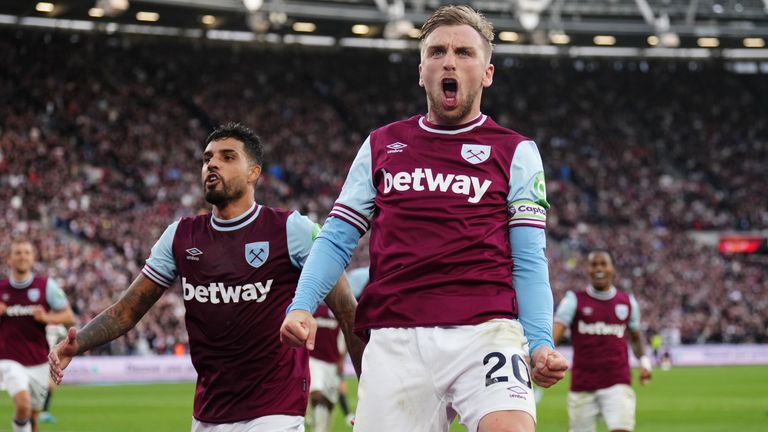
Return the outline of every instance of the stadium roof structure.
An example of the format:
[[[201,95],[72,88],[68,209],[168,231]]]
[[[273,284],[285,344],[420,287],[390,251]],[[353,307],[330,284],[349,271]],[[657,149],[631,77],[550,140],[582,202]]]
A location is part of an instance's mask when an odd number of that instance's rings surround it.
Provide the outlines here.
[[[418,37],[418,28],[432,11],[443,4],[462,3],[454,0],[49,0],[42,2],[23,0],[4,0],[0,5],[0,24],[62,27],[77,30],[145,32],[152,34],[175,34],[216,39],[279,43],[296,43],[393,49],[414,48]],[[669,57],[768,58],[768,0],[472,0],[466,1],[490,18],[498,33],[498,53],[506,54],[556,55],[561,54],[621,56],[645,56],[650,52]]]

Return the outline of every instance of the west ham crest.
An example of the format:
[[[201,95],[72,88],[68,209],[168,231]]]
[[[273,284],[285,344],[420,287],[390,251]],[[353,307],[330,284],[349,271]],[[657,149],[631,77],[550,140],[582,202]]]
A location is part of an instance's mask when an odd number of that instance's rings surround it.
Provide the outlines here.
[[[30,301],[35,302],[39,301],[41,294],[39,289],[37,288],[33,288],[28,290],[27,294]]]
[[[622,320],[626,320],[629,314],[629,309],[628,305],[624,304],[619,304],[615,306],[615,313],[618,319],[624,321]]]
[[[253,242],[245,245],[245,258],[249,265],[255,268],[261,267],[266,261],[269,255],[269,242]]]
[[[464,160],[473,164],[477,164],[481,163],[485,161],[490,157],[491,149],[490,145],[470,144],[463,144],[462,147],[461,154]]]

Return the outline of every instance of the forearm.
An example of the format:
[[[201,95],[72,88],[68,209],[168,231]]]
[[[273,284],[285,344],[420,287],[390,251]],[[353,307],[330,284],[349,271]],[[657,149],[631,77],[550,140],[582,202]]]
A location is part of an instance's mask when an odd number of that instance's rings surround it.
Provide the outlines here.
[[[557,345],[559,344],[562,337],[566,330],[566,325],[560,322],[555,322],[553,328],[553,342],[556,346]]]
[[[529,349],[531,353],[541,346],[555,347],[552,337],[553,313],[553,300],[548,277],[548,265],[544,251],[546,244],[544,231],[538,228],[528,227],[515,227],[510,230],[510,238],[514,263],[513,284],[516,291],[519,307],[518,316],[529,342]]]
[[[135,326],[138,322],[164,292],[164,288],[140,275],[133,283],[121,299],[98,315],[81,329],[77,334],[76,341],[78,345],[78,354],[118,338]]]
[[[646,355],[646,348],[642,336],[639,331],[630,331],[630,344],[633,352],[636,358],[639,359]]]
[[[346,275],[342,275],[336,285],[326,298],[325,302],[331,310],[338,321],[346,343],[349,354],[358,377],[360,376],[361,368],[362,355],[365,345],[363,341],[353,333],[354,320],[357,303],[351,291]]]

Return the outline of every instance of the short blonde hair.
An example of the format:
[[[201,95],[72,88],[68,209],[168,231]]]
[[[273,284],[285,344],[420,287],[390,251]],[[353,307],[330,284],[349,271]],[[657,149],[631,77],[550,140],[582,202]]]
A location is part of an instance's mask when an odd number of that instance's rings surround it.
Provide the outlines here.
[[[465,5],[447,5],[439,8],[427,19],[421,28],[421,32],[420,41],[423,47],[424,42],[429,35],[436,29],[441,26],[462,25],[468,25],[474,29],[484,38],[487,43],[488,53],[488,58],[493,49],[494,32],[493,25],[480,13],[469,6]]]

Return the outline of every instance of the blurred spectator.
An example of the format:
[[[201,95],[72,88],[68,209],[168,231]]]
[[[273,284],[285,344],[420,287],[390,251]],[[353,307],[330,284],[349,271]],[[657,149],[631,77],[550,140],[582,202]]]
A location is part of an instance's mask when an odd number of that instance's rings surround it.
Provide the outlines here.
[[[272,206],[294,208],[322,222],[337,195],[350,164],[369,129],[424,109],[422,91],[411,78],[419,66],[416,53],[339,50],[320,52],[282,46],[279,50],[201,40],[0,29],[0,251],[16,233],[35,240],[48,270],[64,287],[81,322],[86,322],[117,299],[148,255],[152,242],[173,219],[206,210],[196,170],[201,165],[202,139],[218,123],[237,119],[262,135],[268,156],[257,199]],[[511,58],[494,58],[499,87],[485,96],[483,110],[504,125],[535,138],[544,157],[551,203],[549,251],[551,279],[557,301],[567,290],[587,285],[582,271],[585,251],[600,247],[615,251],[620,288],[631,289],[641,303],[649,335],[659,332],[681,343],[729,342],[768,342],[768,278],[765,259],[725,257],[690,240],[685,230],[765,230],[768,226],[768,173],[768,81],[761,75],[733,75],[719,62]],[[183,303],[176,289],[171,289],[133,331],[95,353],[127,354],[180,353],[186,350]],[[353,259],[352,267],[368,265],[366,236]],[[3,259],[0,273],[8,273]]]

